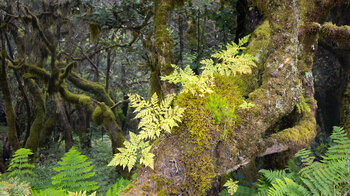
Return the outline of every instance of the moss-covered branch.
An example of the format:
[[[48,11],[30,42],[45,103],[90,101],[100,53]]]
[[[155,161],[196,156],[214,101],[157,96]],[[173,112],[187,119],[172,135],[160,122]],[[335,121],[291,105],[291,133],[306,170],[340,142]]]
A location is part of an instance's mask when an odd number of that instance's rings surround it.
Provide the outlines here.
[[[92,106],[93,102],[91,98],[89,96],[82,94],[75,94],[71,92],[63,85],[62,85],[59,90],[59,91],[62,96],[66,101],[71,103],[76,104],[83,106],[89,110],[92,111]]]
[[[65,78],[66,79],[71,72],[73,68],[78,64],[74,61],[75,62],[72,62],[68,64],[62,69],[61,70],[62,73],[59,76],[59,80],[61,84]]]
[[[28,73],[39,79],[45,81],[43,82],[48,82],[51,76],[51,74],[49,73],[44,69],[38,66],[34,65],[26,65],[27,69],[28,67],[27,73]]]
[[[294,152],[310,144],[316,135],[316,121],[315,117],[314,110],[316,107],[316,103],[314,99],[313,98],[306,102],[307,103],[309,107],[313,108],[313,109],[306,109],[302,111],[302,116],[300,120],[293,127],[285,129],[277,133],[271,135],[267,142],[269,142],[268,147],[272,144],[281,144],[288,146],[288,148],[284,150],[290,149]]]
[[[327,39],[331,39],[333,41],[340,43],[345,42],[350,45],[350,26],[346,25],[340,26],[338,26],[329,22],[327,22],[321,26],[320,33],[321,36]]]
[[[102,101],[106,103],[106,105],[110,106],[111,108],[114,104],[114,102],[110,97],[103,86],[95,82],[92,82],[82,78],[77,74],[73,72],[68,76],[68,80],[73,83],[76,87],[88,92],[89,92],[95,95],[98,101]]]

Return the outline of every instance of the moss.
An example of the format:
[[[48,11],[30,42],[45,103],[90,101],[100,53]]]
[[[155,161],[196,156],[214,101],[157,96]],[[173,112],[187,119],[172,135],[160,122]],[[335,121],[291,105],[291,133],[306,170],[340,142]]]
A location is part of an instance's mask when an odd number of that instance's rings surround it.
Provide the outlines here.
[[[98,100],[99,101],[103,101],[107,105],[110,107],[111,107],[115,104],[114,102],[108,94],[104,87],[101,85],[95,82],[92,82],[82,78],[78,75],[76,73],[72,72],[69,76],[68,78],[70,82],[72,82],[74,85],[83,90],[91,93],[95,95]]]
[[[190,190],[191,194],[201,195],[205,193],[205,191],[211,187],[211,179],[216,176],[215,169],[215,157],[207,153],[216,147],[217,143],[222,140],[224,131],[226,125],[227,135],[224,142],[231,142],[235,134],[234,130],[235,126],[235,122],[226,123],[223,121],[217,124],[215,124],[212,113],[205,108],[206,103],[208,100],[207,94],[205,97],[194,96],[189,92],[186,93],[180,93],[175,103],[181,107],[186,108],[182,123],[183,127],[178,129],[174,134],[179,134],[185,142],[183,149],[186,153],[183,157],[184,164],[186,165],[186,174],[191,177],[190,184],[183,184],[182,186]],[[242,103],[243,99],[243,95],[247,93],[248,89],[243,80],[242,82],[242,76],[223,76],[215,75],[215,84],[213,91],[223,99],[226,99],[230,109]],[[179,130],[186,130],[186,132],[179,132]]]
[[[49,81],[50,77],[50,75],[46,70],[35,65],[27,65],[28,70],[27,72],[39,79],[44,81],[47,82]]]
[[[64,79],[68,77],[68,76],[71,72],[74,66],[75,67],[77,64],[77,62],[73,61],[75,62],[72,62],[68,64],[62,69],[61,70],[61,74],[59,75],[59,79],[60,83],[62,83]]]
[[[84,106],[84,107],[90,111],[92,111],[92,100],[89,96],[82,94],[76,94],[72,93],[63,85],[61,85],[61,87],[59,90],[60,93],[65,100],[71,103],[72,103]]]
[[[159,196],[166,196],[165,191],[165,189],[163,188],[159,191],[158,191],[156,195]]]
[[[33,122],[30,128],[30,133],[25,145],[25,148],[31,149],[34,154],[36,152],[38,147],[39,147],[40,138],[40,134],[43,126],[44,126],[45,114],[45,103],[42,92],[38,85],[37,86],[33,79],[30,79],[26,81],[30,84],[30,89],[29,89],[32,94],[34,98],[35,106],[35,117]]]
[[[116,118],[112,110],[102,102],[97,104],[99,105],[97,106],[92,114],[92,118],[94,122],[98,125],[101,125],[102,123],[106,123],[110,121],[110,120],[115,121],[116,119]],[[107,127],[109,126],[105,124],[105,127]]]
[[[262,63],[266,58],[269,53],[268,46],[270,42],[270,26],[268,20],[265,20],[261,25],[256,28],[251,37],[251,41],[248,46],[245,52],[251,55],[256,57],[256,61],[258,66],[261,65],[260,68],[261,70]]]
[[[92,119],[97,125],[101,125],[103,122],[103,117],[102,112],[103,112],[100,106],[97,106],[93,112],[92,115]]]
[[[143,184],[141,188],[143,191],[148,192],[150,191],[150,186],[147,184]]]
[[[350,32],[350,27],[348,26],[338,26],[333,24],[329,22],[323,24],[320,32],[323,37],[330,38],[334,41],[343,42],[349,42]]]
[[[316,121],[311,110],[303,110],[302,112],[302,116],[298,123],[297,124],[291,128],[284,129],[284,130],[275,134],[271,135],[271,142],[273,142],[273,140],[277,140],[277,142],[288,144],[290,149],[294,150],[298,150],[309,145],[315,136],[316,134]],[[306,103],[312,108],[316,108],[315,107],[316,102],[312,99],[306,99]]]
[[[21,147],[18,138],[16,128],[16,120],[15,113],[13,108],[11,95],[10,93],[8,81],[7,77],[8,77],[6,70],[5,52],[4,47],[5,49],[5,44],[3,38],[2,40],[1,60],[0,73],[0,89],[2,90],[4,102],[5,102],[5,109],[6,119],[8,127],[8,131],[7,133],[9,140],[10,143],[14,150],[15,151],[19,149]]]
[[[129,184],[125,187],[124,192],[128,192],[129,190],[133,188],[134,184],[135,183],[131,183]]]
[[[314,2],[313,1],[305,0],[301,0],[297,2],[299,2],[299,11],[300,17],[305,18],[310,17],[310,10],[313,10],[314,4]]]

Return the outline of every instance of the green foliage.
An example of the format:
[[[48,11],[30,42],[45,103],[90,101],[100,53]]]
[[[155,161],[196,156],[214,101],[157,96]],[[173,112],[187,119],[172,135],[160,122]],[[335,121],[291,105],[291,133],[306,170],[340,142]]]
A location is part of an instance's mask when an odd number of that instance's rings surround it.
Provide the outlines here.
[[[30,195],[30,187],[28,183],[24,181],[23,181],[17,177],[13,177],[15,178],[11,178],[7,181],[1,180],[0,185],[0,195],[3,196],[9,196],[16,195],[25,196]]]
[[[142,163],[152,168],[153,170],[153,160],[154,154],[150,153],[151,146],[149,145],[149,141],[145,142],[137,135],[132,132],[129,132],[130,140],[128,141],[124,141],[124,148],[119,148],[117,149],[121,152],[115,154],[108,166],[115,166],[120,165],[124,167],[122,168],[128,167],[129,171],[131,171],[131,170],[136,163],[139,156],[141,156],[140,163]]]
[[[85,191],[74,192],[70,192],[66,193],[66,191],[58,189],[48,188],[49,189],[37,190],[39,191],[32,190],[31,193],[32,196],[88,196],[87,192]],[[96,192],[94,192],[89,195],[90,196],[96,196]]]
[[[57,162],[60,166],[53,169],[59,173],[57,175],[52,177],[52,184],[56,186],[57,188],[75,192],[78,191],[92,191],[98,189],[99,187],[96,182],[88,180],[94,176],[95,172],[91,172],[93,165],[91,165],[91,162],[86,162],[87,158],[85,155],[81,155],[81,153],[77,151],[73,146],[61,159],[63,161]]]
[[[174,65],[175,71],[170,75],[162,77],[162,80],[166,80],[170,83],[176,84],[181,83],[183,87],[182,93],[190,92],[194,95],[204,96],[204,94],[208,93],[212,93],[212,87],[214,84],[214,75],[217,74],[221,75],[242,74],[247,74],[251,73],[251,68],[256,66],[254,62],[254,57],[248,54],[240,54],[246,47],[242,46],[248,42],[249,36],[247,36],[239,40],[239,44],[232,43],[227,45],[227,49],[216,53],[211,56],[218,60],[215,64],[213,59],[207,59],[200,61],[203,65],[203,73],[199,76],[195,75],[189,65],[183,70]]]
[[[310,156],[311,151],[303,149],[296,154],[296,157],[300,157],[304,167],[298,171],[293,164],[288,164],[290,165],[289,169],[290,173],[286,173],[285,171],[275,171],[259,170],[264,175],[260,179],[259,190],[262,195],[267,192],[270,195],[342,195],[345,193],[350,191],[349,182],[350,184],[350,175],[349,177],[350,170],[349,166],[350,158],[350,141],[347,137],[343,129],[335,126],[331,138],[336,145],[330,147],[326,153],[326,155],[321,162],[314,161],[314,157]]]
[[[68,192],[68,196],[96,196],[96,192],[94,192],[89,195],[88,195],[86,191],[80,191],[78,192]]]
[[[208,96],[208,100],[206,103],[205,108],[210,111],[213,115],[213,116],[215,123],[219,123],[223,121],[228,122],[234,122],[236,119],[237,118],[235,114],[235,107],[229,107],[228,101],[224,98],[221,98],[218,94],[214,93]]]
[[[155,139],[159,137],[162,131],[165,131],[170,133],[172,128],[177,126],[177,122],[180,122],[184,109],[177,106],[171,107],[174,95],[169,95],[163,100],[159,103],[156,93],[151,97],[150,101],[146,101],[137,95],[129,95],[131,106],[135,108],[135,112],[139,112],[138,113],[135,118],[139,118],[140,122],[138,126],[141,130],[138,136],[130,131],[130,141],[124,141],[124,148],[117,148],[120,152],[115,154],[114,157],[108,165],[109,166],[115,166],[120,165],[124,167],[122,168],[128,167],[130,172],[140,156],[140,163],[153,169],[153,160],[154,154],[150,153],[151,147],[146,139]]]
[[[13,158],[10,163],[8,170],[9,171],[11,171],[9,175],[7,176],[12,177],[17,177],[23,180],[24,178],[32,176],[36,176],[34,172],[31,170],[36,166],[32,163],[29,163],[28,155],[33,155],[33,154],[30,149],[22,148],[20,149],[18,149],[13,156]]]
[[[285,195],[292,196],[323,195],[346,195],[350,190],[349,184],[350,182],[350,169],[349,165],[350,161],[350,141],[343,129],[339,127],[334,127],[332,135],[330,136],[334,144],[327,151],[322,161],[315,161],[315,157],[313,157],[311,151],[304,149],[299,151],[295,156],[296,158],[301,160],[301,168],[292,160],[288,161],[288,168],[285,170],[280,170],[272,171],[263,169],[258,172],[262,174],[258,180],[258,192],[253,192],[257,190],[243,186],[239,186],[234,195],[259,195],[263,196],[267,195],[272,196],[281,196]],[[227,190],[220,193],[222,195],[228,195]]]
[[[304,196],[311,195],[308,191],[308,190],[303,187],[303,186],[296,183],[291,179],[286,177],[284,177],[283,180],[278,178],[276,178],[275,183],[272,183],[272,187],[268,190],[268,195],[271,196],[278,196],[282,195],[295,196]]]
[[[251,68],[256,66],[254,62],[254,57],[248,54],[240,54],[242,50],[247,49],[243,45],[247,43],[249,39],[249,35],[239,39],[239,44],[232,42],[231,44],[227,44],[226,49],[218,52],[212,55],[212,57],[218,59],[218,63],[214,64],[214,61],[211,59],[207,59],[200,62],[205,65],[203,69],[203,74],[207,74],[212,76],[215,73],[219,73],[220,75],[243,74],[251,74]]]
[[[303,95],[301,95],[300,100],[296,105],[298,113],[300,114],[304,112],[305,111],[309,111],[310,109],[305,100]]]
[[[140,120],[138,127],[141,131],[139,135],[140,139],[154,139],[160,136],[161,131],[165,131],[169,133],[171,132],[172,128],[177,126],[177,122],[181,122],[181,118],[184,111],[184,109],[177,106],[171,108],[171,104],[174,98],[174,94],[168,96],[163,100],[162,100],[160,104],[156,93],[150,98],[150,101],[146,101],[137,95],[129,95],[131,103],[131,107],[135,107],[135,112],[138,112],[135,118],[139,118]]]
[[[130,182],[129,180],[126,180],[122,178],[121,178],[119,179],[118,179],[116,183],[111,186],[110,187],[106,193],[106,196],[117,196],[124,192],[124,191],[126,187]]]
[[[238,106],[243,109],[248,109],[255,106],[255,104],[249,103],[244,100],[244,102],[240,105]]]
[[[68,194],[63,190],[58,190],[53,188],[49,188],[47,189],[35,190],[31,190],[31,195],[34,196],[67,196]]]
[[[229,179],[224,185],[224,187],[227,187],[228,191],[229,194],[232,195],[237,191],[238,187],[237,182],[238,184],[238,181],[234,181],[231,179]]]
[[[177,66],[175,65],[171,65],[174,69],[173,73],[167,76],[162,76],[162,80],[166,80],[170,83],[178,84],[178,83],[182,84],[182,93],[190,92],[194,95],[204,96],[204,94],[214,92],[212,91],[213,81],[207,76],[202,74],[202,76],[197,76],[192,70],[190,66],[191,65],[187,65],[185,69],[181,69]]]

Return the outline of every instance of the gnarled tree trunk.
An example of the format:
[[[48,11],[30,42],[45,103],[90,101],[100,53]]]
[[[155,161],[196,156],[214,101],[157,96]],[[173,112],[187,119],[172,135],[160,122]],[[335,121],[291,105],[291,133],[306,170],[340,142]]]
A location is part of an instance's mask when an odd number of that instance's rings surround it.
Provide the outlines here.
[[[246,110],[241,109],[236,112],[239,119],[234,127],[229,128],[224,138],[222,138],[222,125],[214,125],[204,107],[205,99],[187,94],[180,94],[175,104],[186,108],[183,121],[178,129],[174,130],[172,134],[165,134],[154,144],[153,151],[155,155],[154,170],[147,168],[140,168],[137,180],[128,189],[124,195],[161,194],[202,195],[210,188],[213,178],[235,170],[242,166],[247,164],[256,157],[289,150],[294,152],[310,144],[316,133],[316,122],[314,113],[317,106],[314,98],[312,67],[315,48],[319,36],[332,36],[336,29],[323,23],[331,8],[342,1],[330,0],[252,0],[250,3],[257,7],[264,17],[264,21],[253,33],[246,52],[256,57],[256,62],[263,73],[261,85],[253,91],[249,92],[247,101],[256,105]],[[238,93],[236,82],[248,77],[239,76],[231,78],[216,78],[214,92],[232,102]],[[305,104],[309,105],[297,114],[297,104]],[[243,83],[255,83],[247,80]]]

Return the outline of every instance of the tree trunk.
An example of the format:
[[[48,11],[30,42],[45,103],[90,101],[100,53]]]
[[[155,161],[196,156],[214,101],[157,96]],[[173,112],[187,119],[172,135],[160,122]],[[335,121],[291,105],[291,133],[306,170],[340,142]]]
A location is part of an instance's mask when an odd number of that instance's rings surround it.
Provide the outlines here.
[[[62,126],[64,130],[65,147],[65,151],[68,152],[69,150],[73,145],[73,139],[72,135],[73,131],[68,119],[66,115],[65,109],[63,105],[63,102],[59,93],[54,93],[54,95],[53,95],[56,105],[56,112],[58,115]]]
[[[316,122],[314,113],[317,106],[314,98],[312,69],[314,51],[320,28],[331,8],[340,1],[327,0],[323,1],[313,0],[283,0],[279,1],[275,0],[266,1],[254,0],[249,2],[256,6],[264,16],[265,20],[253,33],[246,52],[256,57],[259,70],[263,72],[261,85],[253,91],[248,94],[248,101],[256,105],[252,108],[246,109],[237,109],[236,113],[239,119],[234,126],[229,127],[223,140],[223,126],[213,124],[210,113],[204,108],[205,98],[183,93],[179,95],[175,104],[186,109],[181,125],[171,134],[165,134],[155,143],[152,151],[155,155],[154,160],[154,170],[147,168],[139,168],[138,177],[124,195],[160,194],[205,195],[206,190],[210,189],[213,178],[235,170],[251,161],[256,157],[286,151],[295,152],[301,148],[308,146],[316,134]],[[238,94],[236,82],[243,79],[244,84],[254,83],[255,79],[248,76],[217,77],[215,81],[216,85],[215,92],[233,103]],[[306,101],[309,108],[303,110],[300,114],[296,112],[296,105]],[[260,75],[255,73],[251,77]]]
[[[77,125],[78,123],[77,131],[79,136],[80,142],[81,145],[83,149],[89,149],[91,146],[91,142],[88,136],[87,130],[88,128],[88,124],[87,120],[89,120],[87,117],[88,112],[83,108],[80,106],[79,105],[77,109],[78,115],[78,120]]]
[[[167,21],[169,13],[173,10],[174,3],[173,0],[154,0],[154,25],[153,30],[154,42],[151,47],[152,49],[152,62],[150,83],[150,87],[149,98],[155,93],[157,93],[158,97],[163,98],[164,95],[170,94],[175,92],[175,85],[160,80],[161,75],[170,75],[173,71],[171,64],[173,60],[173,54],[172,49],[173,43],[173,39],[171,38],[167,29]]]
[[[6,56],[5,47],[5,43],[2,30],[1,32],[0,30],[1,42],[1,59],[0,80],[0,87],[3,94],[3,96],[5,104],[5,109],[6,119],[8,127],[8,132],[7,134],[11,145],[14,151],[18,150],[21,146],[17,136],[16,127],[16,120],[15,113],[13,108],[11,95],[10,93],[8,81],[7,77],[7,73],[5,57]]]
[[[30,132],[25,144],[25,148],[30,149],[31,149],[34,154],[36,152],[38,147],[39,147],[40,137],[41,132],[44,125],[46,111],[44,98],[40,88],[39,87],[35,82],[33,79],[27,79],[27,81],[29,85],[29,89],[32,94],[34,98],[35,110],[35,115],[34,120],[30,128]]]

